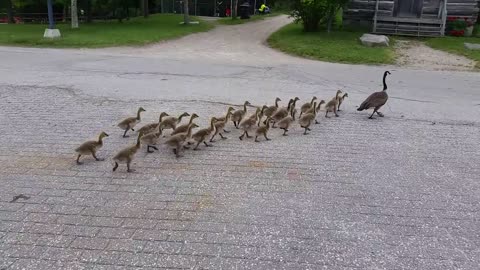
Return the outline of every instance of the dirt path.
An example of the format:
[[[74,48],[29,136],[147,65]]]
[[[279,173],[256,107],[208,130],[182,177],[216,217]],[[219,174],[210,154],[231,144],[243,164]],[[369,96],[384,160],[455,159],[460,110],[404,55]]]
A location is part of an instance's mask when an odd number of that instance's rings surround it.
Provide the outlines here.
[[[409,68],[415,68],[425,70],[442,70],[465,71],[469,71],[474,70],[475,62],[465,57],[452,54],[430,48],[420,41],[414,41],[398,40],[395,46],[396,52],[398,56],[397,61],[397,65]]]
[[[105,49],[111,52],[121,53],[123,54],[160,56],[171,59],[198,59],[242,62],[243,63],[254,63],[270,61],[285,61],[290,62],[295,61],[295,58],[279,52],[263,45],[271,34],[292,21],[288,16],[283,15],[274,17],[270,19],[238,25],[228,26],[224,26],[220,25],[211,31],[189,35],[179,39],[163,42],[141,47],[131,47],[111,48]]]

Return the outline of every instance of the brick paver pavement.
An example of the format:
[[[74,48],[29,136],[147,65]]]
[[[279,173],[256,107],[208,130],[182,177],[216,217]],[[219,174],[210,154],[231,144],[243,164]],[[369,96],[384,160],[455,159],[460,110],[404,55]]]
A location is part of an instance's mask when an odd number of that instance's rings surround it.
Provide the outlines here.
[[[217,42],[202,39],[206,34],[179,40],[179,48],[171,44],[154,46],[143,55],[121,55],[95,51],[0,48],[0,269],[200,269],[480,269],[480,151],[478,74],[418,71],[387,67],[350,66],[307,61],[273,52],[247,38],[248,44],[239,44],[243,39],[235,35],[231,53],[214,48],[195,61],[195,56]],[[134,114],[139,106],[146,108],[143,123],[155,122],[161,110],[175,115],[185,111],[199,113],[198,123],[206,127],[209,116],[223,114],[230,103],[237,105],[248,99],[255,105],[270,104],[277,95],[284,101],[298,95],[304,103],[314,95],[326,99],[340,87],[350,94],[339,117],[328,119],[320,116],[310,135],[304,137],[298,125],[292,128],[288,137],[283,137],[280,130],[271,130],[271,142],[238,141],[239,132],[229,125],[228,139],[200,151],[188,151],[178,160],[167,147],[149,155],[143,147],[132,165],[136,172],[127,174],[123,165],[113,174],[111,157],[121,148],[134,142],[134,137],[124,139],[116,125],[123,118]],[[386,68],[393,70],[389,80],[391,98],[383,110],[385,118],[367,120],[367,113],[356,112],[355,107],[371,92],[381,87],[379,78]],[[86,139],[95,137],[103,130],[110,134],[98,155],[107,159],[100,163],[87,156],[84,166],[76,166],[73,149]],[[271,30],[279,27],[264,21],[247,27]],[[181,50],[188,44],[194,47],[186,60]],[[226,34],[220,30],[212,31],[212,39]],[[20,193],[30,198],[9,202]],[[242,48],[250,48],[265,59],[248,51],[241,54]],[[235,27],[236,35],[241,35],[241,27]],[[230,48],[223,40],[222,50]],[[219,57],[209,61],[211,55]]]

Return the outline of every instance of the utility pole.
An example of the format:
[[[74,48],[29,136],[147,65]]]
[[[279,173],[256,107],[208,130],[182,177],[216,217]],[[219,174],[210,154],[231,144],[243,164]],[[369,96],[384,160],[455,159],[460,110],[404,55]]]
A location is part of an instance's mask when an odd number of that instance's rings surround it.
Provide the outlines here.
[[[54,21],[53,12],[52,0],[47,0],[47,4],[48,16],[49,24],[47,29],[45,29],[44,36],[44,38],[57,38],[61,37],[61,35],[59,29],[55,29],[55,25]]]

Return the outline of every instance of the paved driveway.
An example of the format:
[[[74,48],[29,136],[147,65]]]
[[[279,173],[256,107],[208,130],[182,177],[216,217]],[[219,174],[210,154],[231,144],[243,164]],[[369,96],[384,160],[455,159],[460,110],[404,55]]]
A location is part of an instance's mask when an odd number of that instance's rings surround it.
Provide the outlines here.
[[[92,50],[59,50],[0,47],[0,97],[2,134],[0,143],[0,269],[141,269],[166,268],[211,269],[478,269],[480,254],[480,156],[479,145],[480,96],[478,89],[480,78],[477,73],[434,72],[393,67],[354,66],[316,62],[283,55],[261,45],[268,34],[290,20],[284,17],[277,17],[270,20],[243,25],[227,27],[148,47]],[[229,138],[201,151],[189,151],[179,160],[165,147],[153,154],[146,154],[143,147],[134,162],[135,173],[127,174],[123,168],[112,174],[110,157],[120,148],[133,143],[134,138],[123,139],[116,123],[123,118],[134,114],[139,105],[145,107],[144,123],[155,121],[161,111],[178,114],[184,111],[195,112],[201,116],[198,123],[206,125],[209,117],[224,112],[228,104],[239,105],[246,99],[256,105],[270,104],[278,95],[284,102],[295,95],[305,102],[313,95],[326,99],[340,87],[350,95],[339,118],[323,119],[306,137],[296,125],[287,137],[272,129],[270,142],[238,141],[239,132],[230,127]],[[391,98],[383,111],[387,117],[374,120],[366,120],[367,114],[356,112],[356,106],[370,93],[381,89],[381,75],[386,68],[393,71],[388,81]],[[82,166],[75,165],[73,149],[87,138],[96,136],[102,129],[111,135],[99,155],[108,159],[98,163],[88,158]],[[31,198],[9,202],[17,194],[25,194]]]

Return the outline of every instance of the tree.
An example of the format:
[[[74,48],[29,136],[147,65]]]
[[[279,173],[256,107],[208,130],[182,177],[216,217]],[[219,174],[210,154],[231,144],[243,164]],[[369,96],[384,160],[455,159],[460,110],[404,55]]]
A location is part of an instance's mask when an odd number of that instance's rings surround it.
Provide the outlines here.
[[[142,2],[141,1],[142,10],[144,18],[147,18],[149,15],[149,1],[147,0],[141,0]]]
[[[7,10],[7,17],[8,23],[15,23],[13,9],[13,4],[12,0],[7,0],[6,4],[7,4],[6,8]]]
[[[184,25],[186,25],[190,24],[189,12],[188,1],[189,0],[183,0],[184,8],[183,13],[184,11]]]
[[[320,23],[321,24],[327,23],[328,32],[330,32],[335,16],[339,9],[346,4],[349,0],[296,0],[294,4],[293,10],[291,14],[294,18],[296,23],[302,22],[305,31],[310,32],[314,31],[318,31]]]
[[[71,27],[74,28],[74,29],[79,27],[78,22],[78,17],[77,4],[77,0],[71,0]]]

